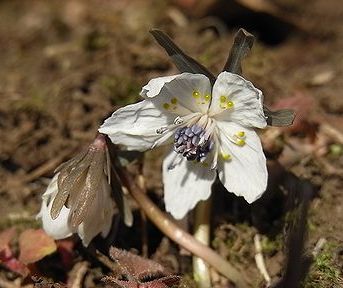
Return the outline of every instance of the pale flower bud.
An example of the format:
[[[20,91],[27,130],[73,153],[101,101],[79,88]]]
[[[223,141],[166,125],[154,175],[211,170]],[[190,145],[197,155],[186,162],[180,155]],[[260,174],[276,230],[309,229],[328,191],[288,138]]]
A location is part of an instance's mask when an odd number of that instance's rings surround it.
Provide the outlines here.
[[[55,171],[55,175],[42,197],[42,206],[40,212],[37,217],[42,219],[43,229],[51,236],[56,239],[61,239],[69,236],[73,233],[77,233],[82,240],[84,246],[88,246],[90,242],[97,234],[101,233],[103,237],[107,236],[111,227],[114,210],[114,202],[111,196],[109,161],[105,136],[100,134],[88,148],[75,157],[59,166]]]

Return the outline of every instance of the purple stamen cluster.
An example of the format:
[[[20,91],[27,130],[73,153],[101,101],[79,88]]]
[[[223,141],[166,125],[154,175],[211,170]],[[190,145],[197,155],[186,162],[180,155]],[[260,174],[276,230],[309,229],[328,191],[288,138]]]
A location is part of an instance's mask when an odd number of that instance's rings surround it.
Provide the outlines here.
[[[182,127],[177,129],[175,133],[174,140],[174,148],[175,152],[180,153],[190,161],[197,160],[195,161],[201,162],[205,159],[207,155],[211,150],[214,144],[212,140],[208,137],[207,139],[203,139],[205,135],[206,131],[201,127],[197,125],[193,125],[190,127]]]

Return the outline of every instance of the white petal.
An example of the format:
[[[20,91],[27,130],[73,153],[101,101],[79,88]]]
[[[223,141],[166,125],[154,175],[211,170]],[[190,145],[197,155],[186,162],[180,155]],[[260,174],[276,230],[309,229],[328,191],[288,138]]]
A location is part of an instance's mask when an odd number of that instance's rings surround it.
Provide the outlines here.
[[[53,178],[42,197],[42,204],[41,209],[37,217],[37,218],[42,220],[42,225],[45,232],[56,240],[66,238],[72,235],[71,230],[68,225],[68,219],[70,210],[64,206],[61,211],[58,217],[54,220],[51,218],[50,213],[52,206],[53,201],[58,192],[57,181],[58,173]]]
[[[168,76],[155,78],[149,81],[142,89],[140,93],[141,96],[145,98],[152,98],[159,94],[161,90],[165,83],[167,83],[174,79],[174,78],[178,76],[179,75],[174,75],[172,76]]]
[[[174,122],[175,116],[168,115],[162,111],[156,108],[155,104],[150,99],[134,104],[126,106],[117,110],[107,119],[105,121],[99,129],[99,132],[108,135],[113,143],[124,145],[129,150],[136,150],[143,151],[151,148],[154,143],[161,137],[161,134],[157,134],[155,130]]]
[[[219,75],[213,87],[213,97],[210,108],[210,115],[215,116],[216,119],[223,121],[232,121],[246,127],[252,127],[263,128],[267,125],[265,116],[263,110],[263,96],[261,91],[254,87],[252,83],[246,80],[240,76],[229,72],[221,72]],[[233,107],[231,109],[227,104],[229,100],[233,103]]]
[[[153,98],[155,105],[161,109],[167,112],[182,116],[198,112],[204,113],[207,111],[210,102],[211,86],[209,79],[205,76],[201,74],[181,73],[168,82],[165,83],[162,88],[158,87],[153,91],[159,91],[159,93]]]
[[[217,122],[218,132],[218,137],[220,141],[220,149],[222,153],[231,155],[232,159],[230,160],[224,160],[219,154],[218,165],[219,178],[227,190],[239,196],[243,196],[248,203],[251,203],[258,199],[266,190],[268,175],[266,164],[266,160],[259,137],[253,129],[245,128],[234,123],[222,122]],[[244,131],[246,136],[245,145],[241,146],[234,144],[232,136],[238,131]]]
[[[104,175],[102,182],[102,189],[99,190],[94,200],[89,208],[88,214],[84,222],[79,225],[77,232],[81,239],[84,246],[87,247],[93,238],[101,232],[103,237],[107,236],[110,230],[112,222],[114,211],[114,203],[110,195],[111,189]]]
[[[204,167],[201,163],[196,163],[188,161],[183,157],[179,155],[176,157],[182,157],[181,161],[178,161],[179,164],[175,166],[175,168],[171,170],[168,169],[175,156],[175,152],[171,152],[164,160],[163,165],[164,200],[165,202],[166,210],[172,214],[174,218],[179,219],[183,218],[188,211],[194,208],[197,203],[201,200],[206,200],[210,196],[212,183],[214,182],[216,176],[216,172],[208,167]]]

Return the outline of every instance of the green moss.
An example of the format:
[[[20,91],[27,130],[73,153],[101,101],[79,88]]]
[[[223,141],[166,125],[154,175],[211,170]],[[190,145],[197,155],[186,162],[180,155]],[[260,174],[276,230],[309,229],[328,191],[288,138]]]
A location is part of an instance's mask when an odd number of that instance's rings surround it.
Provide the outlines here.
[[[175,286],[175,288],[195,288],[197,287],[195,282],[192,278],[191,275],[184,275],[181,280],[179,284],[180,285]],[[174,286],[172,287],[174,288]]]
[[[33,217],[16,217],[10,218],[8,217],[0,221],[0,231],[13,227],[15,227],[20,231],[31,228],[36,229],[41,228],[41,222],[37,220]]]
[[[109,97],[113,102],[113,104],[118,105],[124,105],[131,104],[135,102],[139,99],[139,94],[141,87],[138,83],[131,79],[124,77],[115,77],[105,76],[101,81],[101,86],[105,89],[105,93],[107,93]]]
[[[13,102],[13,108],[16,110],[32,111],[37,112],[44,112],[46,108],[47,100],[47,94],[41,89],[37,87],[30,89],[30,91],[27,91],[25,98],[24,98],[19,101]]]
[[[329,153],[330,153],[329,155],[334,158],[338,158],[343,155],[343,145],[337,144],[331,144],[329,147]]]
[[[283,244],[283,239],[281,234],[279,234],[273,239],[263,236],[261,243],[262,247],[262,252],[265,254],[271,255],[277,252],[278,251],[282,250]]]
[[[83,45],[84,50],[91,52],[92,52],[105,48],[109,45],[110,41],[108,37],[104,34],[103,34],[96,30],[94,30],[92,31],[86,35],[83,41]]]
[[[310,270],[310,272],[304,284],[304,288],[324,288],[331,287],[336,288],[343,287],[343,283],[342,274],[340,270],[339,266],[335,259],[335,252],[339,246],[335,243],[326,243],[323,249],[320,253],[314,260],[314,262]]]

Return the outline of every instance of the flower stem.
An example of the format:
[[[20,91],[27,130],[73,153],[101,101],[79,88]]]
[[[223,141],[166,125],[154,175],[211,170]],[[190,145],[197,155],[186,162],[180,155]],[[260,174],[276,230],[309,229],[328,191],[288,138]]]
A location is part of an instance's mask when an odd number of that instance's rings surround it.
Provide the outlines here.
[[[177,225],[150,200],[136,184],[131,175],[123,169],[117,169],[120,178],[123,183],[128,189],[133,197],[144,211],[149,219],[166,235],[181,246],[196,256],[200,257],[220,273],[235,283],[237,288],[243,288],[248,287],[248,285],[242,274],[228,262],[225,260],[218,254],[210,248],[194,238],[193,236],[183,230]]]
[[[211,198],[207,199],[209,200],[202,201],[198,203],[195,209],[194,235],[194,238],[202,243],[207,246],[209,246],[210,240],[210,224],[211,202]],[[193,276],[199,288],[212,288],[211,282],[211,278],[208,264],[201,258],[197,257],[198,256],[193,256]]]

